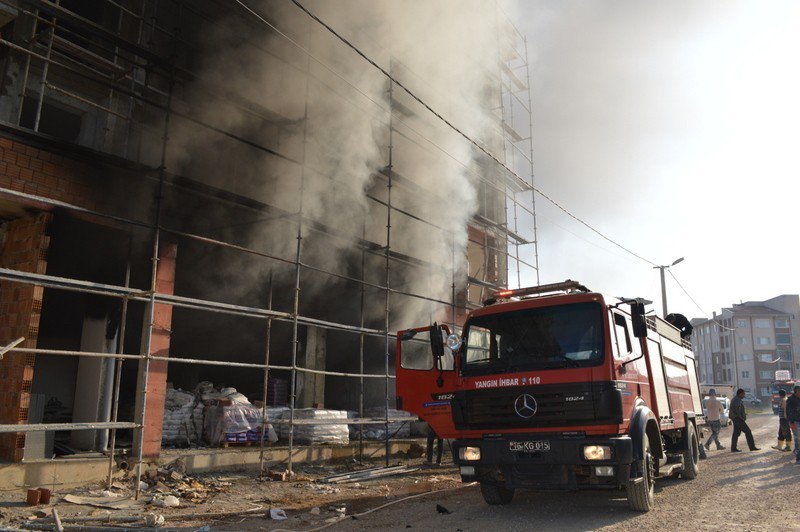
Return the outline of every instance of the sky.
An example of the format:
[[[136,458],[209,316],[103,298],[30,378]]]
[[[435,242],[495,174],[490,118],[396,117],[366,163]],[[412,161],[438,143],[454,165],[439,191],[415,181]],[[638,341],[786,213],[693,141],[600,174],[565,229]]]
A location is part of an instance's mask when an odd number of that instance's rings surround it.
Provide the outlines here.
[[[521,0],[516,22],[528,38],[533,92],[535,175],[536,185],[609,237],[656,264],[669,264],[681,256],[686,259],[671,270],[697,306],[667,274],[668,310],[699,318],[741,300],[760,300],[786,293],[800,293],[798,232],[800,144],[800,1],[747,1],[674,0],[666,3],[625,0]],[[660,315],[661,303],[659,273],[651,265],[614,246],[536,197],[541,282],[575,279],[600,292],[651,299]]]

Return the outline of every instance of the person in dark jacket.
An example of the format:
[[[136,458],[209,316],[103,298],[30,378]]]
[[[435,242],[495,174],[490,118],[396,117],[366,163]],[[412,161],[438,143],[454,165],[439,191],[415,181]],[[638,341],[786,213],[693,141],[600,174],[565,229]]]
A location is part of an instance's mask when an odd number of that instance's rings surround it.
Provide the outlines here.
[[[794,386],[794,393],[788,399],[786,405],[786,418],[790,425],[791,430],[794,436],[795,448],[794,452],[796,459],[796,463],[800,464],[800,443],[798,443],[798,437],[800,437],[800,386]]]
[[[771,448],[782,451],[790,451],[791,449],[792,434],[789,423],[785,416],[786,405],[788,398],[785,390],[779,390],[778,416],[779,420],[778,439],[776,445]]]
[[[746,412],[743,400],[746,392],[742,389],[738,389],[736,395],[731,402],[729,410],[729,417],[733,424],[733,429],[731,447],[731,452],[741,452],[737,447],[739,435],[744,432],[750,451],[761,450],[756,447],[752,433],[746,422]]]

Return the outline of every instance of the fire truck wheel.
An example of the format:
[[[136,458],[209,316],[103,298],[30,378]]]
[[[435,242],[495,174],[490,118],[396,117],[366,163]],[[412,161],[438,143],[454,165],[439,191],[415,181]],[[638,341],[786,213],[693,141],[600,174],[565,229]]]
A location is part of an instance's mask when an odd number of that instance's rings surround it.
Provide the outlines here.
[[[641,481],[637,482],[629,482],[626,486],[627,497],[630,508],[637,511],[647,512],[654,506],[655,461],[650,446],[649,438],[645,435],[644,458],[640,463],[642,474]]]
[[[688,432],[688,443],[686,448],[683,452],[684,468],[681,473],[681,477],[688,480],[695,479],[699,472],[699,457],[700,453],[699,448],[699,444],[696,431],[691,423],[687,428]]]
[[[514,495],[514,489],[510,489],[494,484],[482,482],[480,484],[481,493],[486,503],[490,505],[504,505],[510,503]]]

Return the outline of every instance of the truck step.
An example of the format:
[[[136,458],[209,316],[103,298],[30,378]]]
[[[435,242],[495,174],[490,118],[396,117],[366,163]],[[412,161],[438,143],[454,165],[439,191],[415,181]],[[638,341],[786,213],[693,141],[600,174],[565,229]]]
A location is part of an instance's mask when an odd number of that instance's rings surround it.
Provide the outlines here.
[[[659,473],[657,478],[663,478],[671,476],[675,473],[684,470],[684,465],[682,456],[680,462],[670,462],[664,465],[659,468]]]

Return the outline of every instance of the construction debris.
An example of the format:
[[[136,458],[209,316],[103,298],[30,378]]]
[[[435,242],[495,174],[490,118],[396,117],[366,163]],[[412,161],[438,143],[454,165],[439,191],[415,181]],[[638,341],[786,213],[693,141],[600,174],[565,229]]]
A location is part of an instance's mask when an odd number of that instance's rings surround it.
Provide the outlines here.
[[[373,468],[354,472],[342,473],[333,475],[317,480],[317,482],[338,484],[347,483],[362,482],[378,478],[382,478],[397,475],[404,474],[419,470],[419,468],[412,468],[404,466],[383,467]]]
[[[284,510],[276,508],[271,508],[269,512],[270,519],[279,521],[288,519]]]
[[[153,505],[160,507],[176,507],[180,506],[180,500],[176,497],[172,495],[168,495],[162,499],[158,498],[153,500]]]
[[[81,505],[118,510],[131,510],[144,508],[153,498],[142,497],[137,501],[131,496],[115,496],[111,497],[95,496],[84,496],[69,494],[62,499],[66,502]]]
[[[139,502],[132,499],[136,482],[130,472],[108,485],[87,487],[56,497],[59,516],[67,530],[113,529],[132,530],[144,527],[164,527],[175,528],[213,526],[228,519],[249,517],[254,522],[241,529],[258,528],[259,519],[274,519],[273,528],[286,523],[276,524],[286,516],[290,520],[286,522],[329,524],[357,515],[358,506],[351,507],[351,502],[361,499],[397,499],[400,493],[418,493],[430,488],[429,484],[456,483],[460,482],[456,470],[431,472],[419,468],[418,463],[382,467],[383,460],[372,462],[375,467],[350,459],[322,464],[297,464],[292,477],[288,475],[283,464],[275,464],[270,473],[286,480],[266,486],[248,473],[229,473],[217,475],[197,475],[186,472],[185,458],[164,465],[148,467],[143,475],[147,490],[141,493]],[[18,528],[31,528],[50,531],[54,529],[51,507],[25,508],[21,506],[12,515],[0,520],[0,527],[14,521]],[[33,510],[39,510],[35,519],[31,514]]]
[[[165,519],[163,515],[153,513],[149,513],[145,515],[145,525],[148,527],[159,527],[165,524]]]
[[[56,532],[62,532],[64,531],[59,514],[58,513],[57,509],[53,508],[52,511],[52,516],[54,524],[54,528]]]

